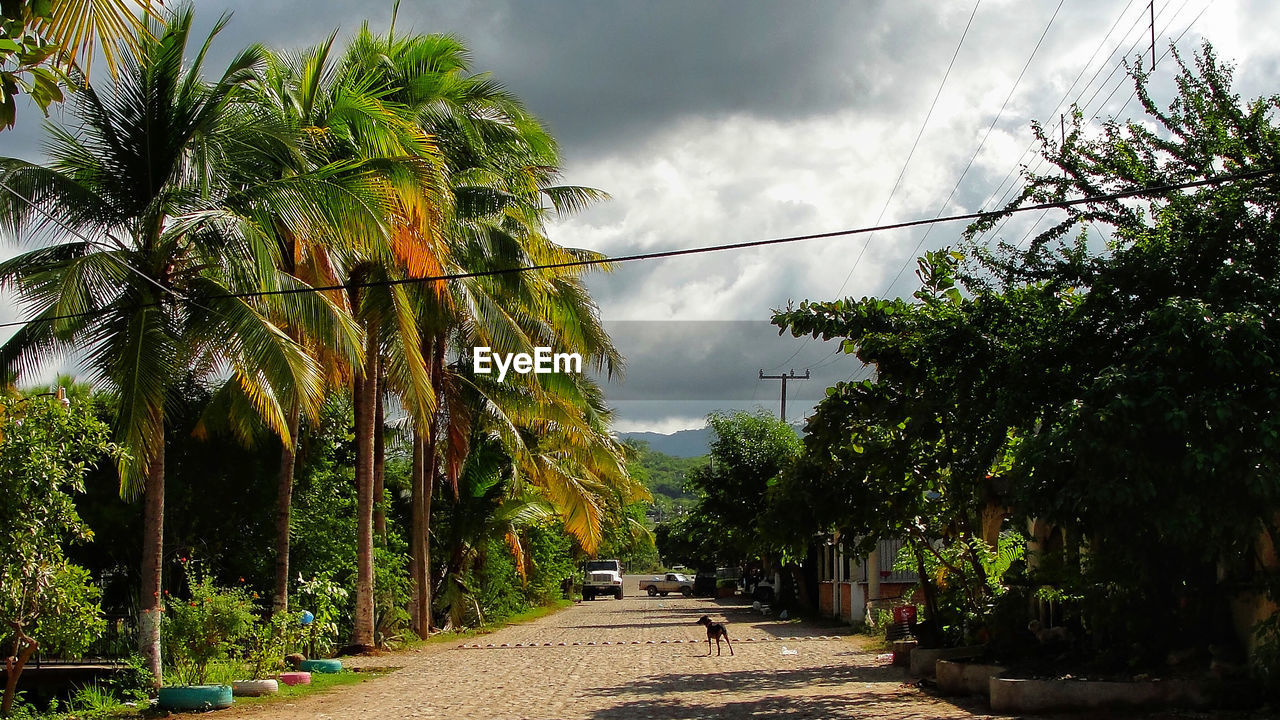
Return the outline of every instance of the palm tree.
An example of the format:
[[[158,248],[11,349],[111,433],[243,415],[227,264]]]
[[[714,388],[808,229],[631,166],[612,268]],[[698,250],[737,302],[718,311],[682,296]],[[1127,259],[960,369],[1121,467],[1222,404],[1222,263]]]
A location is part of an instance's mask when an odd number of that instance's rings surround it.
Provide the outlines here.
[[[159,619],[163,556],[165,406],[175,400],[175,385],[186,373],[229,375],[242,398],[274,432],[287,439],[290,431],[281,399],[297,399],[306,409],[318,405],[324,391],[318,365],[273,319],[304,328],[359,355],[360,334],[321,293],[258,297],[240,296],[265,289],[301,289],[301,282],[279,271],[277,234],[307,235],[334,222],[328,199],[333,167],[281,180],[270,172],[281,158],[295,154],[299,138],[237,99],[264,55],[258,46],[242,51],[214,83],[203,81],[203,58],[225,19],[220,21],[184,68],[193,17],[189,7],[175,11],[163,30],[154,24],[138,36],[139,57],[125,60],[121,77],[103,87],[91,86],[75,96],[76,128],[50,127],[49,167],[0,158],[0,179],[11,192],[0,199],[0,218],[16,238],[43,246],[0,264],[0,284],[15,289],[30,321],[0,348],[0,368],[11,374],[25,373],[73,348],[80,352],[92,383],[117,395],[116,434],[129,456],[119,463],[122,497],[145,499],[139,648],[156,678],[160,678]]]
[[[369,213],[348,213],[337,227],[317,227],[312,235],[279,234],[281,270],[311,285],[336,286],[350,280],[368,279],[381,262],[396,262],[404,215],[423,215],[421,208],[440,204],[434,195],[439,169],[433,141],[411,122],[400,106],[386,101],[369,79],[349,71],[333,57],[334,33],[326,42],[301,53],[271,54],[253,85],[253,103],[276,122],[295,129],[307,140],[302,154],[276,169],[281,178],[307,172],[310,166],[342,165],[347,169],[333,178],[348,198],[357,198]],[[290,408],[291,440],[283,443],[277,489],[277,524],[275,610],[287,610],[290,542],[289,527],[298,410],[296,401]],[[331,388],[351,382],[363,392],[365,374],[378,359],[378,355],[355,357],[337,353],[321,338],[307,338],[298,327],[283,327],[291,337],[307,345],[324,368]],[[361,293],[330,292],[328,297],[351,315],[364,307]],[[367,418],[361,413],[362,392],[356,392],[356,409],[361,422]],[[380,333],[365,338],[372,349],[381,343]],[[367,387],[377,397],[377,386]]]

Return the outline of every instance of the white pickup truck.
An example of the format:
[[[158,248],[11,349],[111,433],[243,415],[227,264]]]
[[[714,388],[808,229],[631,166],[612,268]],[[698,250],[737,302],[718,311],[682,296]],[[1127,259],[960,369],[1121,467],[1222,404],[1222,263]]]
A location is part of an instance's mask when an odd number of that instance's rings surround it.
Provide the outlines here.
[[[672,592],[678,592],[687,597],[691,596],[693,592],[694,579],[686,575],[675,573],[669,573],[664,576],[655,576],[641,580],[639,584],[639,590],[647,592],[649,596],[661,595],[665,596]]]

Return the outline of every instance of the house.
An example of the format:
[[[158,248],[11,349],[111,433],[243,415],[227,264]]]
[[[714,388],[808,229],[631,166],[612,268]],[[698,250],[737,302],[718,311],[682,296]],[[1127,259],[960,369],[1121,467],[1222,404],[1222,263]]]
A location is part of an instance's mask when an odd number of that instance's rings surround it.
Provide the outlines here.
[[[893,567],[905,541],[897,539],[886,539],[878,542],[876,548],[863,558],[846,551],[841,537],[837,532],[820,549],[818,596],[819,611],[825,617],[837,618],[856,625],[874,618],[871,613],[878,610],[889,612],[919,582],[915,571],[895,571]],[[857,543],[849,541],[850,548]]]

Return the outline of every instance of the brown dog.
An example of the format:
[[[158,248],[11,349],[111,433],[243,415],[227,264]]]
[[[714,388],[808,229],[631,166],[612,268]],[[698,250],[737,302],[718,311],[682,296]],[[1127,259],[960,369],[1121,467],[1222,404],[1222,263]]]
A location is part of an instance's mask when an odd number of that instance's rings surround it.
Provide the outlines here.
[[[707,627],[708,656],[711,656],[711,642],[714,638],[716,645],[716,653],[718,657],[721,653],[720,648],[721,637],[729,647],[732,657],[734,653],[724,624],[712,622],[709,616],[704,615],[696,623]]]

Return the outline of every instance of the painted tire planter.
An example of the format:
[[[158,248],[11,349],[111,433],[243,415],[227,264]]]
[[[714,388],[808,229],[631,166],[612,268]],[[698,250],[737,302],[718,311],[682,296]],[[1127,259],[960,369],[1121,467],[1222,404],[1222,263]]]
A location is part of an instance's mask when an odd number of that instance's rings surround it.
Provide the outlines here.
[[[234,696],[255,697],[276,694],[279,690],[279,686],[277,680],[271,679],[263,680],[249,680],[232,682],[232,691]]]
[[[292,671],[279,674],[279,681],[288,686],[311,684],[311,672],[302,672]]]
[[[227,685],[196,685],[192,686],[160,687],[158,701],[159,707],[166,710],[183,711],[197,710],[204,711],[229,707],[233,704],[232,686]]]
[[[332,659],[319,659],[315,660],[304,660],[299,665],[299,670],[313,673],[330,674],[341,672],[343,668],[340,660]]]

